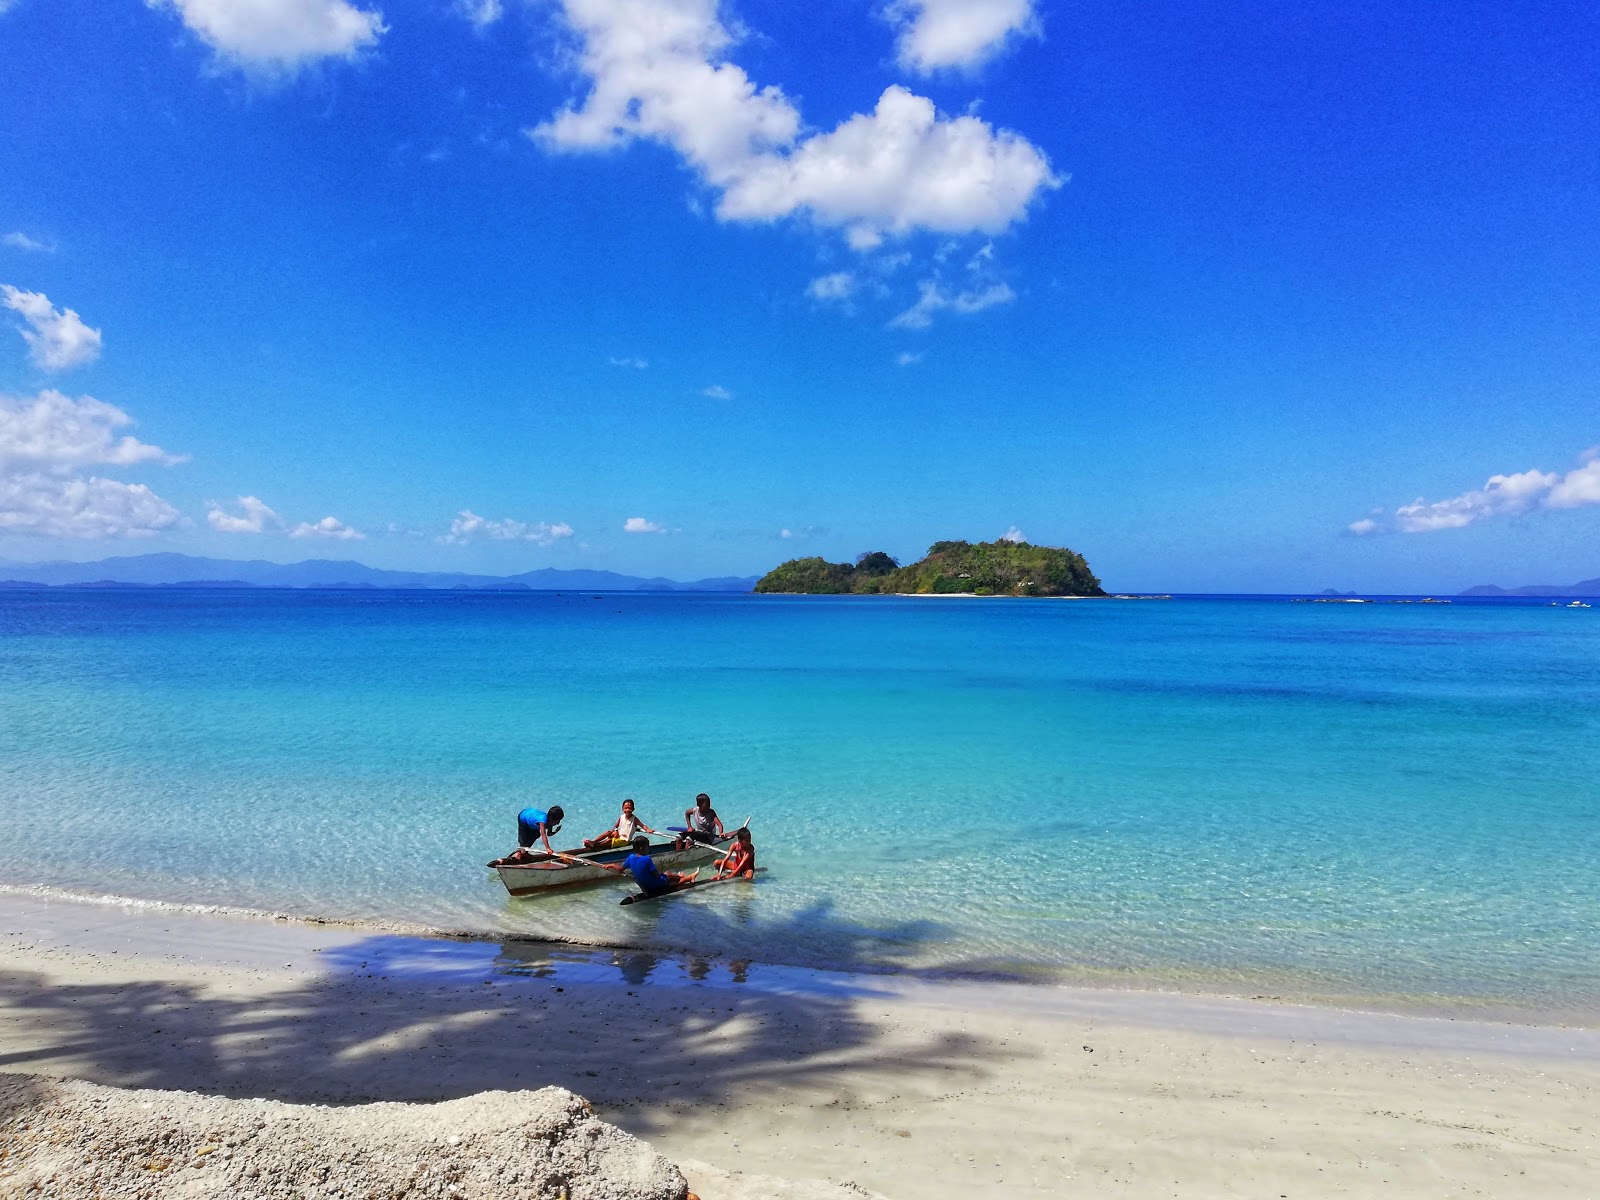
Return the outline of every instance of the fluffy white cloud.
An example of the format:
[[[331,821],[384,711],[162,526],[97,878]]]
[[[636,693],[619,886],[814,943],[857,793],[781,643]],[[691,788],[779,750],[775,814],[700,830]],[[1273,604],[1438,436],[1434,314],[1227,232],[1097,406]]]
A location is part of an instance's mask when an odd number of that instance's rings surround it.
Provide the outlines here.
[[[733,399],[733,393],[728,389],[720,385],[712,385],[702,389],[701,394],[706,397],[717,400],[729,400]]]
[[[27,325],[20,331],[36,364],[46,370],[57,371],[83,365],[94,360],[100,353],[102,338],[99,330],[88,327],[73,309],[56,309],[44,294],[23,291],[8,284],[0,286],[0,304],[18,313]]]
[[[153,8],[175,8],[184,24],[223,57],[246,67],[277,71],[292,71],[316,59],[350,57],[374,43],[385,30],[380,12],[358,8],[345,0],[145,0]]]
[[[118,431],[134,423],[121,409],[86,396],[76,400],[48,388],[32,397],[0,396],[0,531],[69,538],[143,537],[182,523],[180,513],[146,486],[79,474],[84,468],[96,466],[171,465],[184,460]]]
[[[0,396],[0,473],[39,471],[51,474],[63,474],[89,466],[152,463],[170,465],[185,460],[127,435],[117,436],[118,431],[133,424],[133,419],[119,408],[87,396],[74,399],[48,388],[31,397]]]
[[[807,296],[820,301],[840,301],[848,299],[856,290],[856,280],[851,272],[836,272],[813,279],[807,287]]]
[[[548,546],[559,540],[572,537],[574,533],[573,527],[566,523],[524,523],[513,519],[493,520],[478,515],[469,510],[462,510],[452,521],[449,532],[436,539],[445,544],[464,544],[478,539],[531,542],[543,546]]]
[[[208,507],[207,520],[212,529],[226,533],[259,534],[270,528],[281,528],[283,523],[279,515],[255,496],[241,496],[236,499],[242,514],[237,516],[228,513],[220,506],[214,503]]]
[[[661,534],[667,532],[665,527],[641,517],[630,517],[625,522],[623,528],[625,533],[632,534]]]
[[[182,523],[182,515],[145,485],[119,482],[95,476],[65,478],[39,473],[0,475],[0,532],[78,539],[121,537],[146,537]]]
[[[1026,537],[1015,524],[1009,526],[1005,533],[1000,536],[998,540],[1004,542],[1016,544],[1022,544],[1026,542]]]
[[[888,322],[892,328],[923,329],[931,325],[935,314],[946,311],[962,314],[970,314],[1013,301],[1016,293],[1006,284],[998,283],[962,290],[948,288],[935,280],[924,280],[919,285],[919,300]]]
[[[593,85],[581,105],[568,107],[528,133],[550,149],[576,151],[612,148],[639,137],[665,143],[682,155],[708,185],[722,192],[716,212],[724,220],[765,221],[804,214],[823,226],[843,228],[852,247],[869,250],[887,238],[921,229],[955,233],[1001,230],[1023,217],[1035,195],[1059,184],[1042,152],[1016,133],[995,130],[976,116],[940,117],[930,101],[896,85],[885,90],[872,114],[856,114],[831,131],[803,136],[800,113],[778,87],[757,87],[740,68],[723,58],[734,40],[716,16],[716,0],[562,0],[562,9],[579,42],[578,63]]]
[[[896,355],[895,361],[896,365],[903,367],[913,365],[921,361],[923,355],[919,353],[904,351]]]
[[[1362,535],[1393,532],[1422,533],[1461,528],[1489,518],[1522,516],[1540,510],[1573,508],[1600,503],[1600,446],[1584,453],[1581,466],[1562,474],[1532,469],[1519,473],[1493,475],[1483,486],[1444,500],[1429,502],[1421,498],[1396,509],[1391,519],[1369,517],[1352,522],[1347,528],[1351,534]]]
[[[289,536],[296,538],[322,538],[340,540],[364,540],[366,535],[329,515],[316,522],[302,522],[290,530]]]
[[[21,232],[8,232],[0,238],[0,243],[11,248],[30,252],[47,253],[55,253],[56,245],[51,242],[41,241]],[[4,11],[3,0],[0,0],[0,12]]]
[[[455,10],[473,24],[475,28],[481,31],[486,29],[500,20],[505,12],[501,0],[456,0]]]
[[[922,73],[950,67],[973,67],[998,50],[1011,35],[1037,35],[1038,29],[1031,0],[893,0],[885,14],[899,30],[897,47],[900,64]]]

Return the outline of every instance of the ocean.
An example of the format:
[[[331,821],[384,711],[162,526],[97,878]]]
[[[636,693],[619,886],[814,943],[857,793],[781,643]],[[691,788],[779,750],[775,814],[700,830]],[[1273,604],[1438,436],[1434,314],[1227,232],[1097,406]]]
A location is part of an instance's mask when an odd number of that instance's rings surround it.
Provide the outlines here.
[[[1213,991],[1375,1005],[1461,1008],[1600,1020],[1600,612],[1536,603],[1312,604],[1267,597],[1153,601],[430,592],[111,589],[0,592],[0,882],[187,905],[223,905],[509,938],[547,935],[755,962]],[[622,885],[541,899],[510,899],[484,862],[512,847],[518,808],[562,804],[565,844],[607,828],[625,796],[654,827],[674,824],[703,789],[730,826],[748,819],[766,872],[759,881],[649,906],[619,907]]]

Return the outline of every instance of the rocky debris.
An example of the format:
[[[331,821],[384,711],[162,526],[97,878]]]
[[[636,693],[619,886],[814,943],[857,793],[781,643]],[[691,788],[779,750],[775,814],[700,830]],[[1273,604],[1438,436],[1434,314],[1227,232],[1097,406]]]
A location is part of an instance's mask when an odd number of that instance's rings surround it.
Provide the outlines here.
[[[630,1135],[598,1119],[585,1099],[556,1086],[533,1091],[491,1092],[433,1104],[377,1103],[336,1108],[155,1090],[128,1090],[28,1075],[0,1075],[0,1199],[65,1200],[111,1197],[145,1200],[490,1200],[687,1200],[687,1184],[676,1166]]]

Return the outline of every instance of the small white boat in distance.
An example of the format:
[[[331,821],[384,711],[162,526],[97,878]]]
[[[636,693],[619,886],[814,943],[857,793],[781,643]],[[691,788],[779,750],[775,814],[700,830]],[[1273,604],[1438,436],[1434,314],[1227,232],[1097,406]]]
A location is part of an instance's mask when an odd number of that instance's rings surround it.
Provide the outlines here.
[[[494,869],[510,895],[517,897],[534,895],[597,883],[631,881],[631,876],[607,870],[590,863],[619,863],[633,852],[631,848],[624,846],[619,848],[568,852],[572,858],[587,860],[581,863],[549,858],[529,863],[500,865]],[[721,855],[732,836],[719,839],[715,844],[695,843],[681,850],[670,842],[650,846],[648,853],[659,868],[673,870],[707,863]]]
[[[1581,600],[1575,600],[1565,607],[1572,608],[1589,608],[1592,606]]]

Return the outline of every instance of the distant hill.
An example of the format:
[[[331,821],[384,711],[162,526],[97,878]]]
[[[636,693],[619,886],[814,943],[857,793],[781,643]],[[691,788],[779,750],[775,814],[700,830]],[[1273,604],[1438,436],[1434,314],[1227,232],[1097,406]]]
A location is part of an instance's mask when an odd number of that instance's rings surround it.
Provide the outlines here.
[[[905,566],[882,551],[860,555],[855,563],[831,563],[820,557],[793,559],[779,565],[755,584],[756,592],[802,594],[957,594],[1039,596],[1101,596],[1106,595],[1082,556],[1072,550],[1007,541],[974,544],[963,541],[936,541],[922,560]]]
[[[1568,598],[1600,596],[1600,577],[1566,585],[1529,585],[1508,589],[1493,585],[1477,585],[1458,594],[1465,597],[1489,597],[1500,596]]]
[[[82,563],[68,562],[20,563],[0,560],[0,587],[16,588],[33,586],[84,587],[95,586],[440,589],[749,592],[757,577],[721,577],[685,582],[662,578],[642,578],[606,571],[545,568],[505,577],[459,573],[386,570],[347,560],[310,560],[284,565],[263,560],[225,560],[170,553],[155,553]]]

